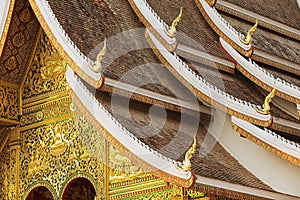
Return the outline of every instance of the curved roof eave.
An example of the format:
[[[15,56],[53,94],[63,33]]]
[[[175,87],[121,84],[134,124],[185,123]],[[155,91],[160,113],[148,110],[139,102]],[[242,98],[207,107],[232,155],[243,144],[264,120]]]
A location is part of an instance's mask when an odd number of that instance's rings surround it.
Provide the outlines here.
[[[72,68],[80,77],[91,85],[98,88],[102,86],[104,79],[101,73],[96,73],[89,67],[89,63],[92,63],[90,59],[82,53],[79,49],[69,37],[60,24],[47,1],[43,0],[28,0],[37,18],[45,32],[55,47],[61,55],[67,62]]]
[[[130,0],[127,2],[129,2],[132,8],[138,17],[144,25],[148,28],[152,28],[151,31],[169,51],[173,52],[176,48],[177,46],[177,42],[176,37],[172,38],[165,33],[164,28],[164,27],[168,27],[168,26],[157,14],[150,6],[147,2],[147,1]]]
[[[76,103],[79,104],[80,108],[86,111],[90,118],[99,128],[110,142],[115,146],[125,151],[127,156],[139,166],[153,174],[167,181],[183,187],[188,188],[193,185],[195,178],[194,174],[190,171],[182,171],[175,166],[177,162],[166,157],[155,151],[145,144],[141,142],[138,138],[128,131],[114,118],[88,90],[71,68],[68,68],[66,74],[66,79],[71,89],[71,94],[74,98]]]
[[[209,103],[216,106],[220,109],[225,110],[228,114],[233,115],[248,121],[252,123],[257,124],[261,126],[270,126],[272,122],[272,118],[270,114],[266,115],[260,114],[253,108],[258,106],[252,104],[248,102],[245,102],[232,96],[225,92],[224,92],[210,84],[204,79],[198,75],[190,68],[177,56],[167,51],[164,47],[150,32],[146,30],[145,34],[148,41],[153,50],[163,64],[167,66],[170,71],[188,88],[200,99],[204,100]]]
[[[8,31],[10,23],[12,16],[15,0],[2,0],[0,3],[0,40],[0,56],[1,56],[4,45]]]
[[[210,7],[208,3],[204,0],[195,0],[195,2],[197,6],[202,14],[204,18],[214,31],[236,49],[240,52],[247,57],[251,56],[253,52],[253,47],[251,43],[249,44],[245,44],[241,42],[239,38],[241,34],[236,31],[218,12],[215,8],[216,7]]]
[[[231,58],[237,63],[236,68],[249,79],[259,86],[268,91],[271,91],[274,87],[275,86],[277,91],[276,94],[281,97],[285,99],[295,103],[298,104],[300,103],[300,88],[297,86],[293,84],[287,82],[279,78],[275,78],[273,75],[266,71],[262,68],[258,66],[255,62],[250,59],[248,61],[242,56],[224,40],[220,37],[220,43],[222,47]]]
[[[262,147],[280,157],[287,160],[292,163],[296,165],[300,166],[300,145],[292,141],[288,140],[281,136],[267,129],[263,130],[256,126],[250,123],[232,116],[231,118],[233,129],[243,136],[247,138]]]

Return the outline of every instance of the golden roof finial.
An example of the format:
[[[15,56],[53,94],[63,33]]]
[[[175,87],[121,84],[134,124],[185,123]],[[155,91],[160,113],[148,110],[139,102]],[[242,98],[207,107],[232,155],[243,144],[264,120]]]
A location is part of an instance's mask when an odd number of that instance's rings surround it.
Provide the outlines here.
[[[173,20],[172,24],[168,29],[165,25],[164,27],[164,30],[167,35],[173,38],[176,36],[176,29],[177,23],[181,20],[182,16],[182,7],[180,7],[180,12],[178,16]]]
[[[276,95],[276,89],[275,84],[274,82],[274,87],[270,93],[265,97],[264,104],[263,103],[262,108],[256,108],[256,111],[262,114],[269,114],[270,112],[270,106],[269,104],[274,96]]]
[[[245,38],[241,38],[241,35],[239,35],[239,38],[241,42],[248,45],[249,44],[252,42],[252,35],[257,28],[258,24],[258,20],[256,17],[256,22],[254,26],[250,28],[248,32],[247,33],[246,37]]]
[[[102,67],[101,62],[103,57],[106,53],[106,39],[105,37],[103,44],[104,42],[103,47],[98,54],[96,59],[95,66],[93,66],[93,65],[89,63],[89,66],[94,72],[99,73],[102,71]]]
[[[196,151],[196,135],[195,133],[194,138],[193,145],[189,148],[185,155],[185,158],[183,162],[183,165],[179,167],[178,165],[177,167],[182,170],[187,171],[191,170],[191,163],[190,161],[192,157],[192,153],[193,155]]]

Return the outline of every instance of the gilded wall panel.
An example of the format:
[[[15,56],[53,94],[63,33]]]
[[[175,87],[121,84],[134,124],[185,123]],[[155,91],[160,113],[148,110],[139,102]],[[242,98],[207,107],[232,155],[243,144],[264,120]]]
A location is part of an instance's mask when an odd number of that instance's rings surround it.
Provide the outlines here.
[[[9,87],[4,85],[0,85],[0,100],[1,98],[0,105],[0,117],[8,119],[16,120],[18,117],[19,112],[18,111],[18,91]]]
[[[6,144],[5,146],[1,153],[0,160],[0,195],[1,199],[6,200],[12,199],[12,195],[10,185],[11,185],[10,168],[10,153],[9,149]]]
[[[25,194],[30,185],[42,180],[50,184],[54,189],[57,196],[61,195],[65,187],[72,178],[76,178],[78,174],[82,174],[87,177],[92,177],[91,179],[95,180],[94,184],[99,197],[105,197],[105,185],[105,140],[86,120],[83,116],[75,116],[75,117],[56,122],[52,124],[42,126],[21,132],[21,137],[22,141],[21,148],[21,179],[20,188],[21,194]]]
[[[58,91],[64,89],[66,86],[65,76],[65,72],[67,64],[61,57],[58,52],[54,49],[44,32],[42,32],[40,36],[38,44],[32,61],[30,64],[28,73],[23,86],[23,95],[22,93],[24,99],[48,92]]]

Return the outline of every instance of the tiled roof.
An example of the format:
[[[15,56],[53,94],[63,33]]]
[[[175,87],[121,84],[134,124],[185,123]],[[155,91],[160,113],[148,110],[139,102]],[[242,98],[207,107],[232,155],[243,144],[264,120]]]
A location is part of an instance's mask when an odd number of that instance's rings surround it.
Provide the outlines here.
[[[260,14],[264,16],[285,24],[291,26],[295,28],[300,29],[300,10],[296,0],[283,1],[277,0],[271,0],[267,1],[261,0],[252,1],[236,0],[225,0],[227,1],[237,5],[250,11]]]
[[[278,34],[264,28],[262,28],[258,23],[258,27],[256,31],[254,32],[253,37],[254,53],[256,48],[275,55],[294,62],[300,64],[300,48],[299,41],[294,40]],[[253,25],[240,19],[238,19],[227,14],[223,13],[222,12],[222,17],[225,19],[232,25],[240,32],[246,34],[247,32]]]
[[[247,170],[235,159],[211,136],[207,132],[204,126],[200,123],[198,123],[196,117],[182,114],[170,111],[166,111],[166,115],[164,115],[159,112],[151,112],[149,116],[149,110],[153,109],[151,106],[133,101],[130,101],[130,106],[127,107],[123,104],[129,100],[122,97],[113,97],[117,98],[112,101],[110,96],[102,92],[97,92],[97,98],[105,108],[114,114],[114,116],[125,128],[138,137],[145,143],[155,150],[170,158],[182,161],[184,158],[185,151],[189,148],[192,142],[193,134],[197,133],[197,145],[198,143],[197,153],[192,160],[192,170],[199,175],[236,184],[272,191],[271,188],[263,183]],[[211,151],[206,155],[202,149],[202,148],[213,144]],[[165,122],[162,127],[161,122]],[[128,117],[128,112],[130,113],[130,117]],[[112,112],[114,110],[119,112]],[[197,128],[195,133],[195,127]]]

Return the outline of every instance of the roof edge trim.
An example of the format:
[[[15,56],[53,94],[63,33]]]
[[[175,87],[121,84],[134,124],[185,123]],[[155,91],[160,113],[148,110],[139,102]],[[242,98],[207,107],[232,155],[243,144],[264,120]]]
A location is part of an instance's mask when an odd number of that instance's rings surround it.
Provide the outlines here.
[[[288,140],[272,131],[265,128],[264,130],[263,130],[256,126],[250,123],[232,116],[231,115],[232,126],[235,131],[242,135],[263,148],[288,161],[298,166],[300,166],[300,145],[292,141]]]
[[[100,103],[88,90],[71,68],[68,68],[66,74],[67,81],[70,87],[71,96],[75,99],[76,103],[75,104],[80,106],[81,109],[85,110],[91,120],[97,125],[104,135],[112,144],[125,151],[129,158],[144,169],[157,176],[158,176],[167,181],[183,187],[188,188],[192,186],[195,179],[194,174],[190,171],[183,171],[176,168],[177,161],[172,160],[153,150],[147,145],[143,143],[136,137],[122,126]]]
[[[197,74],[188,66],[174,53],[174,55],[166,50],[160,42],[146,29],[145,34],[146,38],[152,49],[157,56],[164,65],[167,66],[168,70],[177,78],[201,100],[201,99],[213,105],[231,115],[233,115],[248,121],[255,124],[262,126],[270,126],[272,122],[272,118],[270,114],[266,115],[260,114],[253,109],[258,106],[234,97],[210,84],[204,79]]]
[[[14,8],[15,0],[2,0],[0,4],[2,8],[0,14],[1,12],[0,23],[0,58],[4,47],[4,46],[8,32]]]
[[[94,72],[88,65],[93,62],[79,50],[79,49],[69,37],[60,24],[54,14],[48,2],[44,0],[29,0],[32,8],[37,18],[45,32],[55,47],[61,55],[78,75],[87,82],[91,85],[98,88],[102,86],[104,80],[103,76],[99,73]]]
[[[158,15],[152,8],[148,3],[146,0],[128,0],[132,8],[138,17],[147,28],[153,27],[152,28],[154,29],[151,29],[152,34],[154,34],[166,48],[167,50],[172,52],[176,49],[177,45],[177,42],[176,37],[172,38],[165,33],[164,28],[165,27],[169,27]]]
[[[256,16],[259,21],[261,21],[259,25],[276,32],[295,39],[300,40],[300,30],[297,29],[269,18],[254,12],[248,10],[229,2],[222,0],[218,0],[217,5],[216,3],[216,8],[222,11],[230,14],[234,16],[239,17],[250,22],[254,22],[255,23]]]
[[[281,97],[285,99],[293,102],[299,105],[300,101],[300,88],[297,86],[293,84],[289,83],[284,80],[279,78],[275,78],[273,74],[270,73],[261,67],[258,66],[254,61],[249,58],[249,60],[247,60],[242,56],[224,40],[220,37],[220,42],[222,47],[231,58],[237,63],[236,68],[250,80],[262,88],[268,91],[271,91],[274,87],[274,82],[276,85],[276,90],[277,90],[276,94]]]
[[[227,182],[220,180],[213,179],[197,175],[196,176],[196,183],[195,187],[197,187],[197,184],[200,184],[218,188],[234,192],[235,198],[236,196],[237,198],[236,193],[241,193],[243,199],[253,199],[253,195],[261,198],[265,198],[281,200],[291,199],[291,200],[295,199],[295,200],[300,198],[298,197],[297,197],[285,194],[268,191],[256,188],[249,187],[232,183]],[[243,195],[248,195],[251,197],[246,197]]]
[[[241,42],[239,38],[241,34],[232,27],[218,12],[215,7],[210,7],[205,0],[195,0],[195,2],[197,6],[204,18],[214,31],[236,49],[241,53],[247,57],[251,56],[253,52],[253,47],[251,43],[247,45]]]

